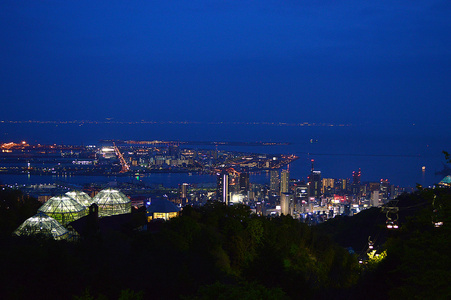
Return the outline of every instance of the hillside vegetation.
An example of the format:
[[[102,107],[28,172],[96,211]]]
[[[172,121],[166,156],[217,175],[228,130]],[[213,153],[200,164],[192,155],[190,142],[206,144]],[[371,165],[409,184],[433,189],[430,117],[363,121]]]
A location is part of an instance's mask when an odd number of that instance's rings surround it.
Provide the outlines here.
[[[22,195],[6,190],[1,192],[1,215],[9,222],[2,222],[0,256],[2,295],[5,299],[179,299],[330,299],[393,298],[444,299],[451,295],[448,283],[451,268],[449,254],[451,250],[449,236],[451,194],[449,190],[425,190],[399,197],[400,230],[390,231],[385,228],[385,215],[378,209],[367,210],[353,217],[340,217],[317,227],[310,227],[287,216],[270,219],[253,215],[244,205],[226,206],[220,203],[210,203],[200,208],[185,207],[181,216],[168,222],[154,224],[149,231],[139,232],[128,229],[120,232],[91,236],[78,242],[53,241],[40,238],[13,237],[10,232],[32,213],[36,204],[31,198],[24,202]],[[376,263],[359,264],[358,259],[365,256],[368,236],[372,236],[379,254],[385,249],[387,256]],[[22,206],[14,213],[3,204],[20,200]],[[438,218],[444,223],[441,227],[435,227],[432,222]],[[357,254],[350,254],[346,247],[354,248]]]

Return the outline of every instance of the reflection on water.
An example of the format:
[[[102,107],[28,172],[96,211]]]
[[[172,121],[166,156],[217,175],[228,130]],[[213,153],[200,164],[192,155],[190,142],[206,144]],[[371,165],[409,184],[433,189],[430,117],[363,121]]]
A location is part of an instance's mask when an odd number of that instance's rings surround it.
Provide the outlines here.
[[[441,180],[441,176],[436,176],[435,172],[443,168],[443,150],[451,151],[451,131],[445,133],[440,126],[410,126],[388,124],[384,126],[312,127],[247,125],[171,124],[137,124],[133,125],[117,124],[86,124],[82,126],[71,124],[64,124],[57,126],[53,124],[8,124],[0,123],[0,131],[2,132],[1,141],[18,141],[25,140],[31,144],[96,144],[102,139],[143,140],[239,141],[250,142],[257,141],[280,142],[288,142],[290,145],[268,146],[219,146],[218,150],[231,150],[256,153],[296,154],[300,158],[291,164],[290,169],[291,178],[306,179],[310,169],[310,159],[315,158],[315,169],[321,170],[323,178],[350,178],[353,170],[362,169],[362,181],[377,181],[388,178],[392,184],[413,187],[417,184],[431,185]],[[139,179],[145,182],[175,186],[182,182],[195,183],[215,183],[215,177],[206,175],[170,174],[151,174]],[[85,176],[69,180],[82,183],[113,180],[122,181],[136,180],[136,178],[120,177]],[[19,177],[0,175],[2,182],[43,180],[53,182],[62,178],[25,176],[19,181]],[[270,179],[263,173],[251,176],[251,182],[268,183]],[[193,146],[193,148],[210,149],[210,146]],[[426,166],[427,172],[422,170],[422,166]],[[310,143],[313,138],[316,143]]]
[[[38,175],[32,175],[28,174],[20,175],[0,175],[0,182],[4,184],[14,184],[16,183],[21,185],[38,184],[52,184],[56,182],[60,182],[78,185],[82,186],[83,184],[96,183],[106,184],[115,182],[122,183],[136,183],[140,182],[149,185],[158,185],[160,184],[166,187],[177,187],[180,183],[199,184],[203,184],[211,186],[216,185],[216,176],[201,174],[203,175],[183,173],[155,173],[136,176],[135,175],[129,176],[74,176],[66,175],[62,176]],[[262,184],[269,183],[269,172],[250,173],[250,181],[253,183],[257,183]]]

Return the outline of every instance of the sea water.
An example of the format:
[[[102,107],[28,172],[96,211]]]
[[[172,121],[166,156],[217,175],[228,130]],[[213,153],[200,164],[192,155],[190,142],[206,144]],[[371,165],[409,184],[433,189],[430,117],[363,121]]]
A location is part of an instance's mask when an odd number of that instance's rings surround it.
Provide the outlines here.
[[[311,169],[313,158],[315,170],[321,170],[323,178],[351,178],[352,172],[361,169],[361,181],[378,181],[382,179],[389,179],[390,183],[404,187],[414,187],[417,183],[426,186],[434,184],[444,177],[434,173],[443,169],[444,157],[442,150],[451,152],[451,131],[440,125],[394,124],[333,126],[329,125],[303,126],[299,124],[248,124],[218,123],[212,124],[200,122],[193,124],[168,123],[164,124],[134,123],[103,123],[95,124],[89,123],[61,124],[18,123],[0,123],[0,142],[18,142],[24,140],[31,144],[59,144],[82,145],[97,144],[103,139],[136,140],[195,141],[262,142],[275,142],[288,143],[287,145],[265,146],[218,146],[218,150],[231,150],[245,152],[271,154],[295,154],[300,158],[289,165],[290,177],[305,180]],[[133,176],[128,177],[80,176],[74,177],[11,175],[0,175],[0,182],[5,183],[51,183],[57,181],[79,183],[133,180]],[[215,183],[215,176],[190,174],[149,174],[139,179],[149,183],[162,184],[166,186],[176,186],[181,183]],[[269,183],[268,171],[250,175],[251,182],[260,183]],[[186,147],[212,150],[215,146],[191,145]]]

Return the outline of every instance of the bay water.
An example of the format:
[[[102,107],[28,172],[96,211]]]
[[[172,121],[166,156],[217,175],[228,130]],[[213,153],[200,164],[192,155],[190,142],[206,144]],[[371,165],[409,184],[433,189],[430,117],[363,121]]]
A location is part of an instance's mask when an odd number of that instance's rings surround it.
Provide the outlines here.
[[[445,176],[434,174],[443,169],[444,161],[443,150],[451,152],[451,131],[441,124],[356,124],[341,126],[324,125],[308,126],[299,124],[261,123],[255,124],[233,123],[103,123],[94,124],[90,123],[5,123],[0,123],[0,142],[18,142],[24,140],[31,144],[58,144],[81,145],[98,144],[101,139],[134,140],[199,141],[254,142],[272,142],[289,143],[285,145],[265,146],[218,146],[218,150],[229,150],[245,152],[271,154],[295,154],[300,158],[289,165],[290,177],[305,180],[311,169],[311,160],[314,159],[314,169],[322,171],[322,178],[351,178],[352,172],[360,168],[362,173],[361,181],[378,181],[382,179],[389,179],[390,183],[404,187],[414,187],[417,183],[427,187],[439,181]],[[126,177],[109,178],[102,176],[80,176],[74,177],[11,175],[0,175],[0,182],[5,183],[51,183],[57,181],[80,183],[134,180]],[[139,179],[149,183],[160,183],[166,186],[176,186],[182,182],[215,184],[216,180],[215,176],[190,174],[160,174],[147,174]],[[251,182],[260,183],[269,183],[268,171],[250,175]],[[214,149],[214,146],[198,145],[191,145],[186,147],[201,149]]]

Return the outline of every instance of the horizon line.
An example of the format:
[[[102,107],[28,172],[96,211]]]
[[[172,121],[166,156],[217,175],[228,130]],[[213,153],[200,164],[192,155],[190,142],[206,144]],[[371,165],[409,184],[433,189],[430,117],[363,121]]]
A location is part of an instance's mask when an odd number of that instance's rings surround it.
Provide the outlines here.
[[[255,125],[278,126],[282,126],[301,127],[305,126],[328,127],[346,127],[353,126],[353,124],[338,124],[334,123],[312,122],[304,122],[300,123],[290,122],[267,122],[261,121],[251,122],[235,121],[237,122],[219,121],[149,121],[145,120],[135,121],[119,121],[106,118],[106,120],[33,120],[0,120],[0,123],[19,124],[81,124],[127,124],[131,125],[140,124],[158,124],[195,125],[197,124],[202,125]]]

